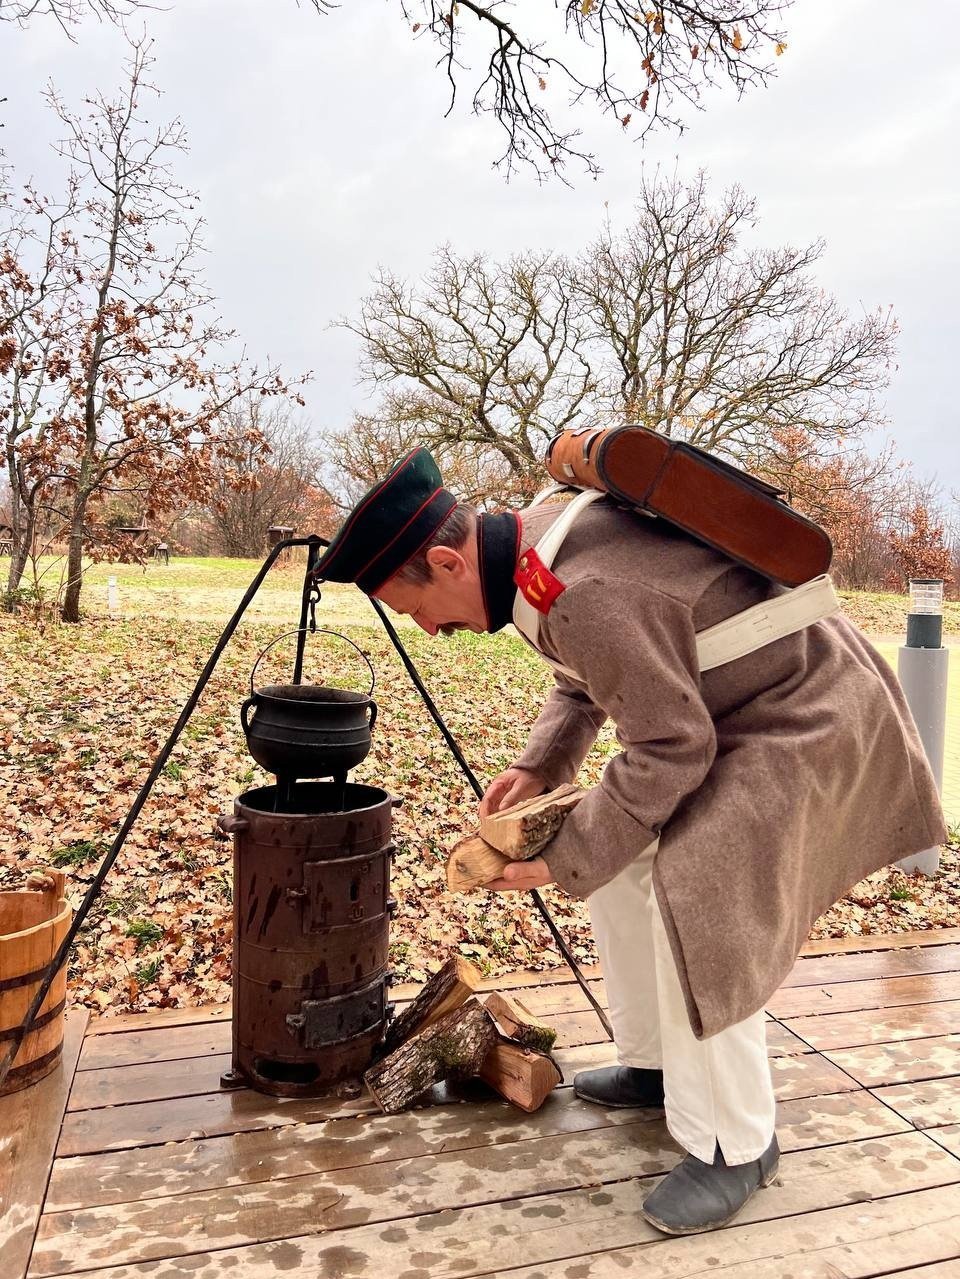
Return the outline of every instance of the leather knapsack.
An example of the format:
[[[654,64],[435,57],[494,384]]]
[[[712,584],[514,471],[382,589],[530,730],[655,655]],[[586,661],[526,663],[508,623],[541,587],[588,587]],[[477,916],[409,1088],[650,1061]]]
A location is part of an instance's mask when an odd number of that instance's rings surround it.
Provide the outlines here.
[[[545,463],[551,477],[562,485],[607,492],[624,505],[664,519],[748,567],[786,586],[796,586],[828,571],[832,556],[831,538],[817,524],[793,510],[777,488],[700,449],[637,425],[603,429],[580,428],[563,431],[550,442]]]

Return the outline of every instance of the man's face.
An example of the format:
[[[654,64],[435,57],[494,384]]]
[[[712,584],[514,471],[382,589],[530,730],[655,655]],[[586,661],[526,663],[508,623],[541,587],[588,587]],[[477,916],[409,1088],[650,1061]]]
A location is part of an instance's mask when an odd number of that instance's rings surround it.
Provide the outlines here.
[[[390,579],[375,593],[375,597],[393,611],[411,616],[416,623],[431,636],[439,634],[450,635],[462,629],[478,633],[487,630],[487,618],[478,574],[467,556],[451,548],[440,547],[429,550],[428,555],[432,578],[426,582],[405,581],[398,575]]]

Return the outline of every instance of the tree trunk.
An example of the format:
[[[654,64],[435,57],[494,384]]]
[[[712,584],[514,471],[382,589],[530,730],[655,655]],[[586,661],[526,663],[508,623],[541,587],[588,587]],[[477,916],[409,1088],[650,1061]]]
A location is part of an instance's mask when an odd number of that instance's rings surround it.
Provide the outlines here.
[[[72,510],[68,544],[67,577],[61,615],[63,623],[80,623],[80,597],[82,579],[83,530],[87,495],[82,495],[78,492]]]
[[[13,593],[19,588],[28,556],[29,538],[32,533],[32,520],[23,518],[24,506],[21,494],[15,456],[12,445],[8,444],[6,462],[11,498],[11,539],[12,543],[11,562],[7,582],[8,599],[7,604],[8,611],[14,611]]]
[[[29,555],[29,548],[32,535],[32,529],[25,534],[18,537],[14,534],[13,540],[11,562],[8,574],[7,587],[9,598],[7,606],[10,612],[14,610],[13,596],[18,589],[20,585]]]

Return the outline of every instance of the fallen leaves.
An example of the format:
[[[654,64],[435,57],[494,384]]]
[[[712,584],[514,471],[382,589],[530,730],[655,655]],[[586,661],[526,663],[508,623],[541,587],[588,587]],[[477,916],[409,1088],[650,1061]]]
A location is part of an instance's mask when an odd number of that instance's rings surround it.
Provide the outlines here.
[[[0,714],[0,889],[19,885],[28,869],[51,862],[68,870],[71,899],[77,904],[115,835],[218,635],[210,624],[168,614],[38,631],[0,618],[5,693]],[[272,781],[248,757],[238,715],[254,660],[265,644],[285,627],[256,622],[238,629],[104,887],[70,959],[71,997],[103,1013],[228,1001],[232,923],[232,845],[214,826],[243,790]],[[376,669],[380,716],[371,753],[353,776],[404,798],[394,816],[397,850],[390,887],[399,904],[391,926],[391,961],[398,981],[423,981],[451,951],[465,955],[489,974],[556,967],[563,962],[540,916],[525,897],[483,893],[452,895],[445,888],[444,867],[448,848],[476,823],[476,801],[380,628],[347,626],[341,628],[368,653]],[[550,684],[549,672],[525,646],[507,634],[479,637],[463,634],[441,644],[405,630],[410,652],[481,783],[514,761]],[[868,878],[818,922],[814,937],[960,925],[960,877],[956,847],[944,853],[943,872],[936,883],[888,869]],[[308,643],[306,675],[320,683],[360,688],[361,665],[338,640],[315,636]],[[578,961],[597,962],[586,906],[551,886],[542,894]],[[615,743],[608,728],[585,765],[583,784],[595,783]],[[292,658],[292,641],[264,661],[263,682],[281,678]]]

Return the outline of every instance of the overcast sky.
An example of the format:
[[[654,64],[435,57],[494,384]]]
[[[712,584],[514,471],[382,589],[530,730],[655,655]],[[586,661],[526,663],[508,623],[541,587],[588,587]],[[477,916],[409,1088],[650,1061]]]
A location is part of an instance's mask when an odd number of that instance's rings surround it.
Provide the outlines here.
[[[199,192],[207,226],[208,278],[228,323],[239,330],[251,354],[276,358],[291,372],[312,368],[317,376],[307,395],[309,415],[318,426],[344,424],[355,409],[369,409],[368,391],[357,384],[354,340],[328,326],[342,313],[354,314],[379,263],[411,278],[424,272],[438,243],[503,255],[528,246],[575,252],[595,235],[608,208],[615,225],[629,219],[641,165],[663,164],[686,176],[705,166],[717,191],[736,181],[759,201],[759,241],[772,245],[827,240],[817,277],[853,313],[892,303],[902,327],[899,364],[887,396],[888,434],[921,475],[960,489],[960,433],[954,375],[958,365],[957,299],[960,294],[958,160],[960,5],[942,0],[797,0],[784,19],[789,47],[770,86],[744,95],[713,92],[681,138],[667,132],[641,145],[626,139],[615,122],[580,117],[605,172],[597,181],[576,174],[573,190],[520,175],[507,184],[491,166],[501,144],[496,124],[459,110],[445,121],[446,81],[433,67],[433,45],[413,40],[399,17],[397,0],[346,0],[342,9],[324,18],[293,0],[167,0],[168,9],[146,15],[155,42],[154,80],[166,94],[157,115],[182,117],[192,146],[177,175]],[[51,78],[72,105],[86,92],[118,84],[124,44],[116,30],[93,22],[80,27],[75,45],[49,20],[37,18],[26,32],[0,23],[0,117],[5,125],[0,139],[19,176],[52,177],[54,124],[38,91]],[[545,0],[519,0],[527,10]]]

